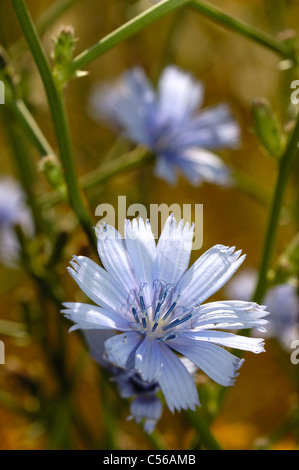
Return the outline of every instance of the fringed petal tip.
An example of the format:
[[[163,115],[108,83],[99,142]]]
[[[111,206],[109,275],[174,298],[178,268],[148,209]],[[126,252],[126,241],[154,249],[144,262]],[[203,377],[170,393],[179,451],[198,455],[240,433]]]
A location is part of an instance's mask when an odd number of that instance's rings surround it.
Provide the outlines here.
[[[245,359],[242,359],[236,358],[233,364],[234,371],[231,376],[230,380],[229,382],[223,386],[229,387],[233,386],[235,383],[240,374],[240,372],[239,372],[245,361]]]

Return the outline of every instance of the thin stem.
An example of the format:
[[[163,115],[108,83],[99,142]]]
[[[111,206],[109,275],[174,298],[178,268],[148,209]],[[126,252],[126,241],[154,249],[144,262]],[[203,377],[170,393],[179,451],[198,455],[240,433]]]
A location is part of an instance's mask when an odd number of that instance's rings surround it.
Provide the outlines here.
[[[44,222],[40,206],[35,194],[35,176],[31,159],[26,147],[24,140],[22,139],[23,135],[20,134],[19,130],[13,122],[9,118],[8,113],[4,113],[4,120],[7,132],[10,142],[14,159],[21,183],[27,197],[27,202],[31,209],[35,225],[36,232],[42,232],[44,228]]]
[[[150,163],[154,160],[154,155],[149,150],[139,147],[116,159],[109,162],[95,170],[83,176],[80,180],[81,184],[84,189],[88,189],[98,184],[102,184],[111,178],[125,171],[137,169],[146,165]]]
[[[188,419],[192,424],[197,431],[199,435],[200,439],[203,444],[204,448],[208,450],[222,450],[222,448],[211,432],[209,427],[205,420],[200,416],[199,412],[193,412],[188,410],[184,412]]]
[[[83,202],[74,165],[73,152],[70,137],[69,126],[61,90],[54,78],[51,69],[51,67],[39,38],[34,24],[25,4],[24,0],[12,0],[12,4],[39,71],[46,91],[56,133],[62,163],[65,173],[65,177],[68,190],[68,195],[70,204],[93,246],[95,247],[95,240],[92,227],[93,225],[89,214]]]
[[[39,35],[43,35],[56,21],[60,16],[76,2],[79,0],[57,0],[43,13],[36,23],[36,28]],[[27,44],[24,38],[20,38],[10,49],[9,51],[14,61],[16,59],[25,52],[27,48]]]
[[[42,132],[26,105],[20,98],[15,101],[11,101],[9,104],[10,107],[15,116],[21,124],[27,136],[39,152],[41,156],[54,155],[55,153],[51,146]]]
[[[227,29],[235,32],[254,41],[278,54],[284,58],[292,59],[296,64],[296,57],[292,50],[283,42],[276,39],[241,20],[232,17],[219,8],[206,2],[199,0],[193,0],[195,1],[190,1],[188,7],[194,11],[208,18]]]
[[[280,217],[280,215],[283,199],[290,174],[295,159],[298,154],[299,132],[299,116],[298,114],[297,121],[285,151],[279,163],[279,170],[268,224],[264,244],[263,254],[261,261],[257,286],[253,298],[254,301],[258,303],[262,302],[266,290],[267,280],[267,275],[273,255]]]
[[[169,450],[169,448],[163,437],[157,429],[156,429],[150,434],[146,433],[143,429],[143,431],[147,438],[154,448],[154,450]]]
[[[69,76],[73,76],[77,71],[85,68],[89,64],[106,52],[125,40],[129,38],[154,22],[170,13],[178,8],[187,4],[191,0],[163,0],[126,23],[102,39],[88,50],[86,50],[74,59],[68,70]]]
[[[88,173],[80,178],[80,186],[86,190],[103,184],[112,178],[126,171],[138,169],[150,164],[154,159],[154,155],[148,150],[142,147],[138,147],[130,152],[106,163],[102,165],[97,169]],[[51,192],[40,197],[40,203],[45,206],[51,206],[61,202],[61,196],[57,193]]]
[[[288,58],[296,62],[296,57],[292,50],[284,43],[257,29],[243,21],[235,19],[225,13],[220,9],[202,1],[174,0],[164,0],[134,18],[106,36],[92,47],[86,50],[74,59],[68,70],[69,76],[73,76],[78,70],[83,69],[89,64],[106,52],[125,40],[129,38],[157,20],[165,16],[176,9],[188,4],[189,8],[209,18],[219,24],[252,40],[277,53],[284,58]]]

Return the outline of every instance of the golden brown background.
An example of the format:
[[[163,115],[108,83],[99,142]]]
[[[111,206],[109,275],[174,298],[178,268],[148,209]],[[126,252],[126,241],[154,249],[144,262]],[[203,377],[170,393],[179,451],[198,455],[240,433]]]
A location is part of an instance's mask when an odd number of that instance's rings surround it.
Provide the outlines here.
[[[290,100],[290,81],[296,78],[279,69],[280,58],[259,45],[223,29],[189,10],[183,9],[163,18],[102,56],[88,67],[89,75],[68,85],[66,96],[76,157],[77,174],[82,175],[100,165],[117,138],[108,128],[93,121],[87,111],[87,101],[93,85],[98,82],[115,79],[125,70],[136,65],[142,66],[155,83],[166,64],[175,64],[190,72],[206,85],[205,107],[227,101],[243,129],[240,149],[220,152],[224,160],[252,176],[255,187],[271,197],[277,170],[276,162],[264,153],[252,129],[251,106],[253,99],[260,97],[267,98],[286,123]],[[40,408],[39,389],[48,397],[50,407],[56,399],[55,384],[44,353],[28,336],[16,338],[3,337],[6,345],[6,366],[0,366],[0,449],[89,448],[105,448],[106,431],[103,425],[103,415],[107,401],[115,410],[118,446],[122,449],[151,449],[151,443],[135,423],[125,421],[128,412],[111,385],[105,397],[99,391],[96,366],[90,358],[86,358],[76,385],[73,399],[85,421],[80,434],[60,399],[61,412],[59,422],[53,422],[51,430],[37,412]],[[225,449],[251,449],[269,445],[274,449],[295,449],[298,423],[286,429],[285,424],[298,402],[298,367],[291,364],[289,357],[273,340],[266,340],[266,353],[260,355],[246,354],[246,360],[234,387],[228,391],[222,411],[212,424],[212,431]],[[244,267],[258,267],[269,207],[237,189],[223,189],[207,184],[195,189],[181,178],[176,188],[171,190],[165,182],[154,178],[150,168],[121,175],[90,195],[92,213],[98,204],[109,202],[116,206],[118,195],[126,195],[129,203],[179,203],[204,204],[204,243],[201,251],[193,252],[192,262],[204,251],[217,243],[238,247],[248,254]],[[48,52],[52,50],[52,38],[63,24],[74,25],[78,39],[77,52],[82,51],[150,5],[150,1],[108,0],[78,0],[43,36],[43,42]],[[220,0],[212,2],[233,16],[241,18],[274,36],[287,29],[298,29],[299,2],[283,0]],[[1,318],[24,323],[24,305],[34,305],[36,296],[35,286],[21,270],[12,270],[2,267],[0,271]],[[35,117],[55,150],[56,145],[44,91],[30,53],[26,52],[14,65],[21,79],[26,82],[28,102]],[[158,429],[169,448],[188,449],[196,432],[183,414],[172,415],[166,407]],[[69,277],[65,270],[72,255],[83,253],[90,255],[84,234],[77,228],[68,245],[59,268],[70,302],[81,295]],[[20,38],[21,33],[9,1],[0,0],[1,34],[8,49]],[[0,124],[0,171],[4,174],[16,174],[4,126]],[[291,221],[289,214],[285,209],[277,245],[277,254],[281,253],[298,229],[298,222]],[[51,5],[50,1],[26,0],[29,9],[35,20]],[[82,351],[81,340],[74,334],[67,337],[71,350],[70,363]],[[206,377],[199,375],[199,393],[203,382],[212,396],[219,392],[219,387],[209,382]],[[298,190],[298,178],[294,177],[288,193],[289,198]],[[63,206],[56,208],[61,223],[66,216],[67,208]],[[41,174],[39,182],[39,192],[49,189]],[[38,162],[37,152],[31,149],[33,159]],[[209,399],[207,406],[213,407],[213,399]],[[27,415],[37,411],[36,418]],[[89,445],[88,432],[93,440]]]

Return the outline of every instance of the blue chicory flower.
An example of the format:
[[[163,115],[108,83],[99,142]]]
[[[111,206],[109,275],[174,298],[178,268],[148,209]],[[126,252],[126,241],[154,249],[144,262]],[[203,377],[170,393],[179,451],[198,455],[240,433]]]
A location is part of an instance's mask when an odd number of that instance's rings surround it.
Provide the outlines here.
[[[16,265],[19,255],[19,244],[14,230],[14,226],[19,225],[27,236],[32,236],[33,232],[33,224],[31,212],[27,206],[25,196],[18,182],[10,177],[1,177],[0,182],[0,256],[3,263],[11,267]]]
[[[105,120],[113,124],[115,128],[123,132],[126,137],[135,143],[147,146],[157,157],[155,171],[156,175],[173,185],[177,182],[177,170],[181,171],[192,185],[198,185],[205,181],[222,185],[229,185],[232,181],[229,169],[220,158],[208,150],[227,148],[235,148],[239,143],[240,130],[227,105],[223,104],[196,112],[196,109],[203,103],[204,91],[202,83],[196,81],[187,73],[174,66],[167,66],[162,74],[156,92],[141,68],[135,68],[125,73],[122,79],[114,86],[102,85],[93,92],[90,99],[90,109],[92,114],[96,119]]]
[[[134,369],[124,369],[115,366],[108,361],[105,355],[105,349],[104,345],[105,341],[113,336],[112,332],[108,330],[85,330],[84,335],[87,343],[89,347],[90,353],[96,362],[110,372],[112,379],[117,385],[120,396],[125,399],[132,399],[130,406],[131,416],[127,419],[135,419],[137,423],[143,422],[144,429],[148,434],[152,433],[157,423],[160,419],[162,415],[163,406],[157,395],[159,387],[157,382],[147,383],[142,380]]]
[[[245,260],[240,251],[221,245],[216,245],[205,253],[188,269],[192,245],[194,226],[177,222],[172,215],[167,220],[157,246],[149,223],[142,220],[125,221],[125,239],[112,226],[97,227],[98,251],[105,270],[86,257],[74,257],[69,272],[80,287],[97,306],[81,303],[66,303],[63,312],[66,317],[76,323],[70,330],[108,329],[120,332],[105,341],[105,354],[108,361],[118,367],[135,370],[143,381],[148,383],[157,382],[171,411],[190,408],[194,410],[199,403],[198,394],[192,377],[176,353],[186,357],[216,382],[224,386],[231,386],[243,361],[222,347],[229,347],[259,353],[264,351],[262,339],[239,336],[233,333],[215,330],[234,330],[256,327],[262,331],[267,322],[264,318],[267,314],[265,307],[249,302],[235,301],[202,303],[209,297],[219,290],[230,278]]]
[[[271,313],[269,320],[265,337],[269,338],[274,337],[278,339],[281,345],[285,350],[290,351],[291,345],[293,341],[299,339],[299,300],[297,283],[291,281],[276,285],[268,289],[263,301],[267,308]],[[227,286],[227,296],[232,296],[239,300],[249,300],[252,298],[257,281],[257,272],[254,269],[246,270],[237,275]]]
[[[291,347],[292,342],[299,339],[299,306],[298,287],[290,283],[283,283],[275,286],[269,289],[265,297],[264,301],[268,308],[271,309],[271,320],[269,323],[269,329],[266,336],[278,338],[282,346],[289,351]]]
[[[135,369],[123,369],[115,366],[108,361],[105,352],[105,341],[113,336],[114,333],[109,330],[85,330],[84,335],[91,355],[96,362],[110,372],[113,382],[117,383],[119,393],[122,398],[127,399],[132,399],[130,406],[131,416],[127,419],[134,419],[138,423],[143,423],[144,429],[147,433],[151,434],[162,416],[163,406],[157,394],[160,390],[158,382],[153,382],[149,383],[142,380]],[[190,374],[194,375],[196,371],[196,367],[186,358],[180,358]]]

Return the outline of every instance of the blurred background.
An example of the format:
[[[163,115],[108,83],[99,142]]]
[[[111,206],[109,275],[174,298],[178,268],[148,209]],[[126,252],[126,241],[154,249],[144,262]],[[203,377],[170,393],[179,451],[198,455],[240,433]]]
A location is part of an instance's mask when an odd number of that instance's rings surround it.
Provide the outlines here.
[[[268,217],[269,205],[277,174],[277,162],[263,150],[253,129],[251,108],[253,100],[262,97],[268,100],[286,126],[291,119],[293,111],[290,103],[291,81],[299,77],[281,64],[281,58],[257,44],[223,29],[185,7],[165,17],[102,56],[88,67],[89,76],[69,82],[65,92],[79,177],[97,168],[113,155],[125,153],[133,145],[118,138],[109,128],[92,120],[88,108],[89,95],[96,84],[117,79],[122,72],[136,65],[141,65],[155,84],[165,65],[174,64],[189,72],[205,86],[205,107],[224,102],[229,104],[242,129],[240,149],[218,152],[227,164],[247,175],[251,191],[234,188],[224,189],[207,183],[196,189],[182,178],[172,191],[166,182],[155,178],[151,167],[123,173],[86,193],[93,215],[98,204],[109,203],[116,207],[119,195],[126,195],[128,207],[132,203],[204,204],[203,248],[192,253],[192,261],[216,243],[238,247],[248,254],[243,269],[258,269]],[[67,205],[60,203],[46,207],[49,237],[39,233],[28,247],[35,261],[33,267],[24,261],[20,266],[0,266],[0,338],[5,344],[5,365],[0,365],[0,449],[111,449],[153,449],[155,444],[134,421],[127,421],[128,407],[89,356],[80,334],[68,334],[69,323],[60,319],[60,301],[81,301],[84,297],[67,273],[67,265],[74,254],[95,257]],[[199,372],[197,380],[202,407],[199,414],[208,421],[215,436],[225,449],[295,449],[298,444],[298,382],[299,366],[292,365],[289,351],[285,351],[275,339],[266,339],[266,352],[258,356],[248,353],[235,385],[227,391],[219,413],[215,404],[223,390]],[[151,1],[107,0],[76,0],[41,36],[49,56],[53,48],[53,39],[62,25],[73,25],[78,39],[76,53],[82,51],[151,5]],[[22,34],[9,1],[0,0],[0,39],[12,62],[13,72],[25,102],[55,151],[57,147],[43,86],[31,56],[22,42]],[[213,4],[217,5],[233,16],[242,19],[273,36],[285,35],[298,28],[299,2],[294,0],[213,0]],[[0,108],[0,173],[21,180],[14,157],[16,139],[32,162],[32,188],[39,199],[52,190],[39,167],[39,154],[15,123],[9,120],[3,104]],[[158,429],[158,436],[169,449],[187,449],[200,447],[200,438],[185,414],[173,414],[165,407]],[[298,182],[299,168],[298,164],[289,186],[276,246],[275,261],[287,247],[298,231]],[[54,2],[26,0],[35,22],[42,17]],[[215,300],[227,297],[224,290],[215,296]],[[55,292],[49,292],[47,282],[55,286]]]

